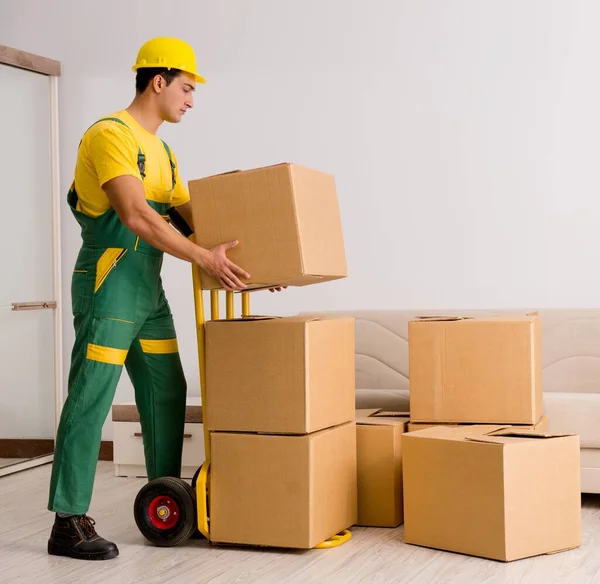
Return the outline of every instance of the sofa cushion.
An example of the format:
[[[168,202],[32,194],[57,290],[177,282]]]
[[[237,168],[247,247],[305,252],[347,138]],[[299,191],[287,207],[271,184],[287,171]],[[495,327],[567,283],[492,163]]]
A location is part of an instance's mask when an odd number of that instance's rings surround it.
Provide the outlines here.
[[[542,327],[543,387],[544,393],[600,393],[600,309],[548,309],[539,311]],[[408,344],[408,322],[418,315],[496,315],[527,312],[532,309],[516,308],[511,310],[450,310],[446,311],[410,310],[374,310],[334,311],[329,314],[352,316],[356,319],[356,388],[409,389]]]
[[[600,449],[594,448],[582,448],[580,452],[581,460],[581,468],[589,468],[600,469]]]
[[[592,394],[586,393],[580,394],[551,392],[544,394],[544,409],[549,421],[549,431],[559,433],[575,433],[580,435],[581,448],[600,448],[600,394]],[[356,389],[356,403],[358,409],[380,408],[395,411],[410,411],[409,390]]]
[[[383,409],[391,411],[404,412],[409,412],[409,394],[408,390],[363,389],[356,389],[356,405],[357,409]]]
[[[566,433],[578,433],[580,437],[581,448],[600,448],[600,394],[584,393],[566,393],[550,392],[544,394],[544,408],[549,420],[549,428],[551,432]]]

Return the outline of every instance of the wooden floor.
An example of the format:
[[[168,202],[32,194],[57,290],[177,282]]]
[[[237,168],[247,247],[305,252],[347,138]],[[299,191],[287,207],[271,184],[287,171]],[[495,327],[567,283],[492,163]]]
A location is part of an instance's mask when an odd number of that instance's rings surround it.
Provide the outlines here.
[[[500,584],[600,583],[600,496],[583,496],[583,546],[572,551],[513,562],[508,564],[411,546],[403,544],[403,530],[353,528],[353,539],[335,550],[287,551],[271,551],[215,547],[202,540],[194,540],[179,548],[157,548],[145,543],[135,524],[132,513],[132,503],[144,480],[114,477],[112,463],[100,461],[90,516],[96,518],[99,534],[114,540],[121,550],[118,559],[102,562],[85,562],[49,556],[45,549],[53,518],[52,513],[45,511],[50,465],[0,478],[0,583],[66,583],[85,582],[91,584],[143,582],[149,584],[183,583],[221,584],[242,583],[331,583],[348,584],[397,583],[428,584],[437,583]]]

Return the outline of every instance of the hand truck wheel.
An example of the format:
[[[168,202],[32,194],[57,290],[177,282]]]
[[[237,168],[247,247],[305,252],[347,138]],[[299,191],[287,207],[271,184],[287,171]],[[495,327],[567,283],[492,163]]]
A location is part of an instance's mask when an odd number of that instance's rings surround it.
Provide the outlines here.
[[[179,545],[191,537],[197,529],[196,504],[195,493],[187,482],[173,477],[163,477],[148,482],[139,492],[134,503],[134,517],[139,530],[145,538],[155,545],[163,547],[171,547]]]

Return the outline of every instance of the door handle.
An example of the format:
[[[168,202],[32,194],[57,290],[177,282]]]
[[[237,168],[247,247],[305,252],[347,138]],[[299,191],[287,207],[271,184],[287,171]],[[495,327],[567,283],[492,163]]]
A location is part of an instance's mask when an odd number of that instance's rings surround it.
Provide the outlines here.
[[[57,307],[57,301],[41,301],[39,302],[28,302],[12,303],[12,310],[15,311],[33,310],[56,309]]]

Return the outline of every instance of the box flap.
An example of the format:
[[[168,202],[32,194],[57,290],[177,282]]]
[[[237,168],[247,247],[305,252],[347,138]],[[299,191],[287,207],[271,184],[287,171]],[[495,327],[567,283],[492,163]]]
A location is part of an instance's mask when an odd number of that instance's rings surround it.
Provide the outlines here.
[[[401,412],[387,411],[380,409],[363,409],[361,410],[356,410],[356,424],[359,425],[382,426],[396,426],[406,424],[410,418],[410,414],[407,412]]]
[[[284,316],[262,315],[249,315],[232,318],[233,319],[222,318],[206,321],[209,322],[235,322],[258,321],[262,321],[269,320],[289,323],[294,322],[304,323],[337,320],[353,320],[353,317],[318,315],[304,315]]]
[[[550,438],[572,436],[578,435],[575,433],[559,433],[543,432],[532,429],[519,429],[511,425],[508,429],[491,432],[494,436],[513,437],[540,438]]]
[[[332,320],[324,315],[319,316],[315,315],[296,315],[292,316],[285,317],[285,320],[289,322],[302,322],[306,323],[327,320]]]
[[[225,318],[213,319],[208,320],[206,324],[215,323],[223,323],[227,322],[232,323],[263,321],[282,319],[282,317],[276,316],[248,315],[250,316],[237,317],[230,319]]]
[[[205,176],[198,179],[194,179],[189,182],[193,182],[199,180],[203,180],[215,178],[228,175],[233,174],[244,172],[248,172],[261,171],[270,168],[287,165],[293,164],[289,162],[282,162],[274,164],[260,167],[248,169],[235,169],[214,174]]]
[[[356,426],[402,426],[407,424],[409,420],[409,417],[403,418],[396,417],[390,418],[369,417],[365,418],[356,418]]]
[[[406,418],[410,417],[410,412],[390,411],[383,410],[379,410],[372,416],[376,417],[380,417],[393,418],[393,417]]]
[[[516,313],[517,314],[495,315],[436,315],[416,316],[412,318],[410,322],[415,323],[424,323],[431,322],[435,323],[444,322],[525,322],[533,322],[540,318],[538,313],[526,313],[522,314]]]
[[[289,320],[293,319],[306,322],[317,321],[346,320],[350,320],[355,321],[355,316],[340,313],[338,314],[330,314],[322,312],[303,312],[296,315],[284,317]]]
[[[355,417],[358,419],[359,418],[366,418],[372,416],[378,412],[382,410],[378,409],[357,409],[355,413]]]
[[[558,434],[544,432],[540,432],[533,430],[515,430],[514,428],[495,431],[485,434],[469,434],[463,438],[468,441],[503,445],[528,442],[532,440],[545,440],[555,438],[562,438],[570,436],[574,436],[574,434]]]
[[[410,432],[409,436],[416,438],[429,438],[450,440],[460,442],[464,441],[466,436],[483,437],[485,438],[488,433],[505,429],[510,428],[510,425],[499,425],[479,424],[481,425],[457,426],[434,425],[430,427]]]
[[[417,316],[413,318],[413,321],[418,322],[446,322],[464,320],[470,317],[458,316],[451,316],[436,315],[432,316]]]

